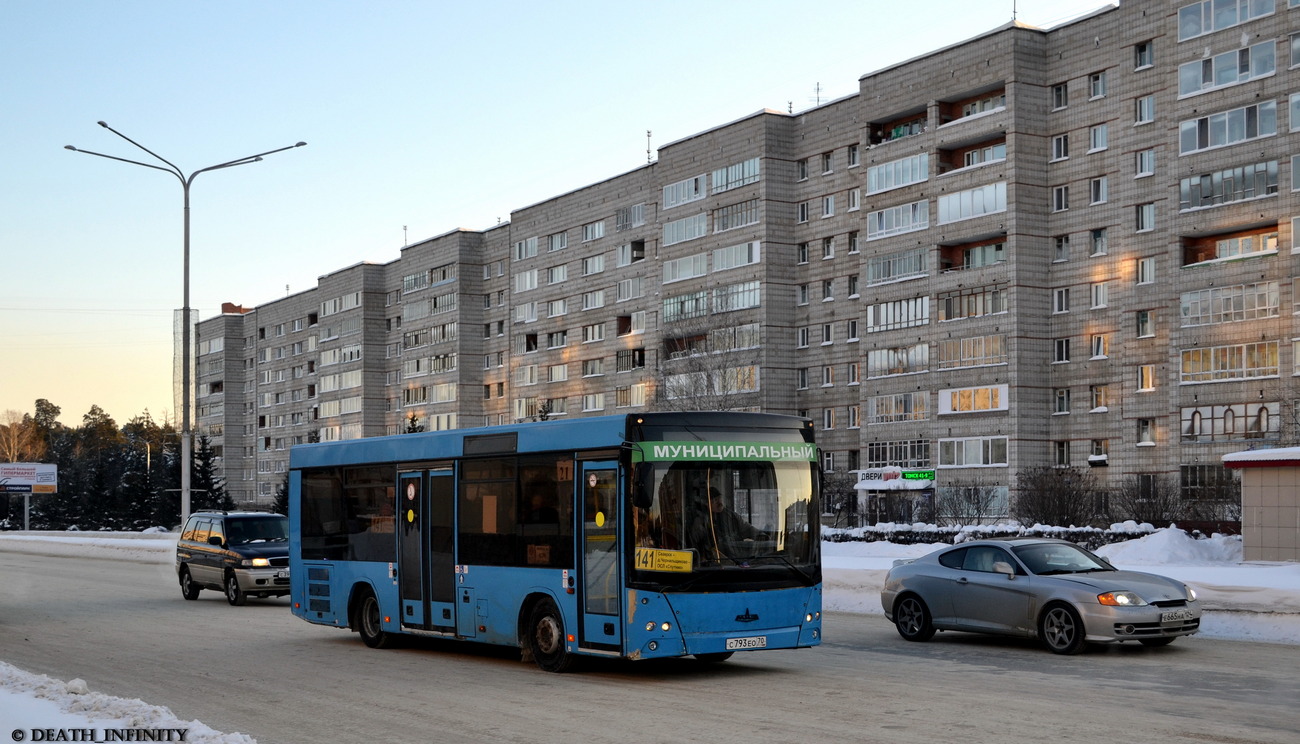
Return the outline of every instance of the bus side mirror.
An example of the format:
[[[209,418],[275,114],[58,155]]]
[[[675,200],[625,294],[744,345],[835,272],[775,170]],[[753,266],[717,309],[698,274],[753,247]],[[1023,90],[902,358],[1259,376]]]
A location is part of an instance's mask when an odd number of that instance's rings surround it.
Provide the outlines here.
[[[653,475],[653,470],[647,467],[642,466],[637,468],[637,473],[633,485],[632,503],[634,507],[644,509],[649,509],[652,503],[651,483]]]

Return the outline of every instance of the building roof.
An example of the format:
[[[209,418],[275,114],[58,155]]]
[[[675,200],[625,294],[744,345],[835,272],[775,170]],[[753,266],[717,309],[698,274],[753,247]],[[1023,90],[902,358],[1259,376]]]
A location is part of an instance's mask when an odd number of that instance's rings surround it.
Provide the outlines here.
[[[1300,447],[1284,447],[1280,448],[1249,450],[1225,454],[1221,457],[1225,467],[1248,467],[1264,465],[1287,466],[1300,465]]]

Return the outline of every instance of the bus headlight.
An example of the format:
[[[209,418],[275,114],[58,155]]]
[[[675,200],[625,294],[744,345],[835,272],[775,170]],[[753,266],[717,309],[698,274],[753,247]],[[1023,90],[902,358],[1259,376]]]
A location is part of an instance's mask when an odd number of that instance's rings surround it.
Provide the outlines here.
[[[664,632],[667,632],[671,630],[671,623],[667,622],[663,622],[660,629]]]
[[[646,623],[646,631],[653,631],[656,625],[654,621],[651,621]]]

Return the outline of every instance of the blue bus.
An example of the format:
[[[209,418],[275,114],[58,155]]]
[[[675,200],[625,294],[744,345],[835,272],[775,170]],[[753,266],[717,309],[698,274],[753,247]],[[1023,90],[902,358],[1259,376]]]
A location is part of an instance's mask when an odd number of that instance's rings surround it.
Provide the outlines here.
[[[737,651],[815,646],[821,635],[819,460],[808,419],[771,414],[720,412],[658,412],[422,433],[295,446],[291,452],[289,481],[291,612],[309,622],[354,630],[369,647],[382,648],[403,633],[513,646],[546,671],[564,672],[579,655],[642,659],[692,655],[704,661],[722,661]]]

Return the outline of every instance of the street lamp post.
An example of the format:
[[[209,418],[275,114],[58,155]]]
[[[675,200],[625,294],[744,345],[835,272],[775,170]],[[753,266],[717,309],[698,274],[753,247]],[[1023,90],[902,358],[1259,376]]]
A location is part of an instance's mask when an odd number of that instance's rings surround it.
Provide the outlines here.
[[[181,493],[181,524],[187,520],[191,510],[191,468],[192,446],[191,417],[191,368],[190,283],[190,187],[198,174],[261,161],[265,156],[304,146],[304,142],[228,161],[194,171],[187,178],[179,167],[113,128],[103,121],[98,121],[99,125],[155,158],[167,167],[77,148],[71,145],[64,146],[67,150],[100,157],[170,173],[178,178],[183,190],[183,297],[182,320],[182,368]]]

